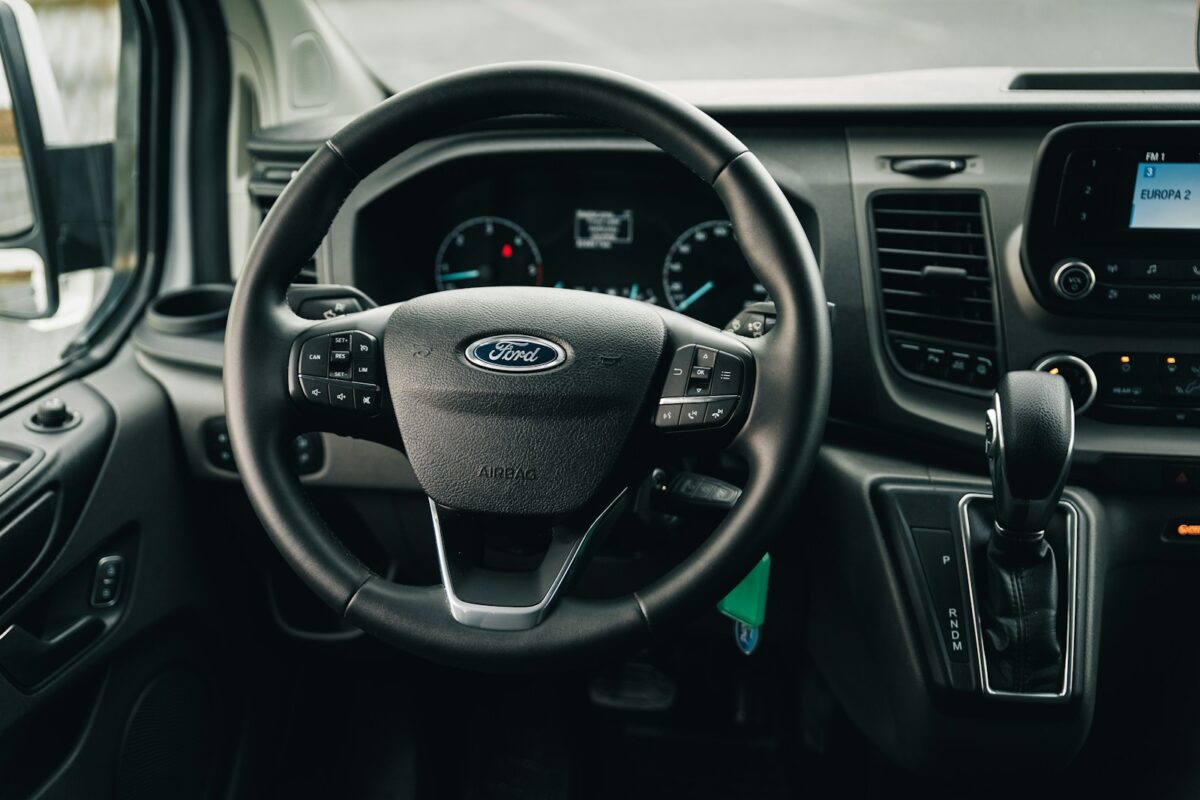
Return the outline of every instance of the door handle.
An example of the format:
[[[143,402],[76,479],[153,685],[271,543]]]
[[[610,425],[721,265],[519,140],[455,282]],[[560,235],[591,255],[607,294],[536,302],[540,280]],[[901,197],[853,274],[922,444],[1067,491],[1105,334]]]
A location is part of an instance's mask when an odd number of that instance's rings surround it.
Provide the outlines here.
[[[43,639],[33,635],[18,625],[11,625],[0,634],[0,669],[22,688],[32,688],[51,676],[101,636],[107,626],[99,616],[85,616],[51,638]]]

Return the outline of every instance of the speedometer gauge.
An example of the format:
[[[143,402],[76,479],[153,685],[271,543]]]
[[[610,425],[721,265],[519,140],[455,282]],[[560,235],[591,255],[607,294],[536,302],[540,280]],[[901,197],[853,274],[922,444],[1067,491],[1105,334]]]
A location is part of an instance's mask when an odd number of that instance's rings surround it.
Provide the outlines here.
[[[495,285],[541,285],[543,271],[541,254],[535,242],[522,228],[510,221],[499,217],[483,216],[466,220],[457,226],[444,238],[437,252],[435,267],[435,282],[438,290]]]
[[[696,225],[684,232],[669,249],[663,267],[663,287],[666,298],[673,309],[715,325],[722,325],[735,316],[748,304],[768,299],[765,290],[751,271],[736,241],[731,223],[726,220],[711,220]]]

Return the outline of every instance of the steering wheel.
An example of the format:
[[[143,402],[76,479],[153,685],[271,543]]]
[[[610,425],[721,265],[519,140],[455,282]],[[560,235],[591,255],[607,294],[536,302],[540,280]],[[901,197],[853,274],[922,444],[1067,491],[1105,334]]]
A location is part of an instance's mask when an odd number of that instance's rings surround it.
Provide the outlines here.
[[[761,557],[773,532],[794,527],[794,507],[804,488],[826,423],[831,371],[830,322],[818,266],[794,211],[759,161],[725,128],[690,104],[643,82],[610,71],[548,63],[518,63],[461,71],[394,96],[348,124],[314,153],[281,194],[257,233],[234,293],[226,335],[224,374],[226,412],[232,446],[251,505],[287,563],[320,598],[350,623],[407,651],[442,662],[497,672],[549,669],[640,644],[713,603],[732,588]],[[498,287],[446,291],[317,323],[298,318],[285,302],[290,281],[321,243],[342,203],[364,177],[415,144],[468,123],[517,114],[543,114],[581,118],[627,131],[656,145],[712,186],[728,211],[740,250],[777,305],[778,323],[760,339],[740,339],[670,310],[623,298],[554,288]],[[303,431],[325,431],[378,441],[404,450],[429,500],[442,583],[436,586],[403,586],[373,572],[347,551],[313,508],[291,467],[288,444]],[[669,454],[719,453],[727,449],[745,460],[748,475],[742,496],[713,533],[676,567],[632,595],[603,599],[572,598],[565,592],[607,530],[617,523],[653,458]],[[472,557],[482,537],[500,531],[549,543],[539,567],[516,572],[480,567]]]

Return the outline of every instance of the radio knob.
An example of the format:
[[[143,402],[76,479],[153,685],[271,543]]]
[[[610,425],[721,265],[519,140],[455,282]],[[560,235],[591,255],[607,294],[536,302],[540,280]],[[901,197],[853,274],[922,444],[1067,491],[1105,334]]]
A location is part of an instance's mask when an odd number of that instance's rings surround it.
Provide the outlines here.
[[[1087,263],[1074,259],[1069,259],[1061,262],[1055,267],[1052,278],[1052,283],[1055,291],[1061,298],[1071,301],[1080,300],[1087,297],[1095,287],[1096,281],[1095,273]]]
[[[1098,390],[1098,381],[1094,371],[1087,361],[1077,356],[1066,353],[1056,353],[1044,357],[1033,366],[1034,370],[1060,376],[1066,381],[1070,390],[1076,414],[1082,414],[1089,409],[1096,397]]]

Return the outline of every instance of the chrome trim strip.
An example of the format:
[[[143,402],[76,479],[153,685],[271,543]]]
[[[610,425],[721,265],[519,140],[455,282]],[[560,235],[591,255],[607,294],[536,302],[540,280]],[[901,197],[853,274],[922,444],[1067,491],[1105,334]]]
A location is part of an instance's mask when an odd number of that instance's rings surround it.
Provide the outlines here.
[[[601,529],[615,509],[624,507],[623,501],[629,491],[627,486],[597,517],[582,536],[573,544],[547,592],[538,603],[530,606],[501,606],[473,603],[460,599],[454,591],[436,502],[428,497],[438,556],[439,568],[448,604],[453,618],[462,625],[489,630],[506,631],[528,630],[539,624],[545,617],[573,571],[579,556],[596,531]]]
[[[974,628],[974,636],[980,682],[986,696],[1007,700],[1049,703],[1061,703],[1069,699],[1073,685],[1073,670],[1076,640],[1076,626],[1078,579],[1078,527],[1079,511],[1069,500],[1060,500],[1059,507],[1067,511],[1067,560],[1068,578],[1067,629],[1065,646],[1062,689],[1056,693],[1026,693],[1001,691],[991,688],[988,676],[981,621],[974,582],[971,555],[968,507],[972,501],[991,499],[992,495],[981,493],[967,493],[959,500],[960,537],[968,587],[968,596]]]
[[[691,404],[715,401],[721,401],[733,399],[739,399],[740,395],[717,395],[715,396],[697,396],[675,397],[665,397],[660,399],[659,405],[676,404]]]

